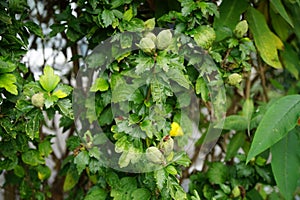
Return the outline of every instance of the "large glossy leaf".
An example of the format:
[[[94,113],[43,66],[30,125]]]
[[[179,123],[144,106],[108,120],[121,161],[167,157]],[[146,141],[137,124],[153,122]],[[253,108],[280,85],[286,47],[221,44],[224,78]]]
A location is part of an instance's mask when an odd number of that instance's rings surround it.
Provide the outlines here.
[[[271,147],[272,156],[271,167],[272,165],[272,170],[274,174],[276,182],[282,195],[287,199],[292,199],[295,190],[297,186],[297,181],[300,180],[300,150],[299,152],[300,141],[296,134],[300,130],[293,129],[289,134],[280,141]]]
[[[221,5],[220,6],[220,11],[219,9],[220,15],[220,17],[215,19],[214,23],[214,27],[217,28],[223,27],[224,26],[229,28],[232,30],[235,28],[236,24],[240,21],[240,17],[242,13],[246,11],[246,10],[249,5],[247,1],[245,0],[223,0]]]
[[[270,0],[271,4],[276,12],[278,12],[286,21],[287,22],[293,27],[294,27],[294,26],[291,19],[290,18],[285,9],[281,1],[282,0]]]
[[[287,44],[285,44],[285,48],[282,54],[283,62],[286,69],[297,79],[299,78],[299,66],[300,62],[298,54],[294,50],[291,45]]]
[[[262,59],[269,65],[275,68],[283,68],[279,59],[277,50],[279,49],[281,50],[284,46],[281,40],[272,32],[270,30],[268,26],[265,18],[262,13],[261,13],[254,8],[252,8],[252,7],[248,9],[247,14],[247,18],[249,25],[251,31],[253,35],[255,44],[257,48]]]
[[[237,133],[231,138],[229,143],[227,149],[225,160],[227,161],[231,159],[235,156],[238,151],[240,147],[242,147],[244,143],[246,138],[246,134],[243,132],[239,132]]]
[[[247,158],[247,162],[254,157],[272,146],[283,138],[290,131],[296,126],[298,119],[300,115],[300,95],[292,95],[286,96],[281,98],[272,104],[263,117],[255,133],[251,147]]]

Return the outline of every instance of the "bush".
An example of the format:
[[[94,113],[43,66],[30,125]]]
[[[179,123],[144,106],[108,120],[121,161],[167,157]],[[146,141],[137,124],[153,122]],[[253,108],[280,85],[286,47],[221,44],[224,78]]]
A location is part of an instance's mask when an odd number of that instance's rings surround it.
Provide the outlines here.
[[[291,199],[299,197],[300,164],[299,157],[300,134],[299,129],[300,122],[299,41],[300,2],[291,0],[275,1],[248,1],[244,0],[202,1],[183,0],[143,1],[120,0],[106,1],[37,1],[12,0],[0,2],[0,103],[0,173],[3,179],[4,199],[179,199]],[[35,49],[42,52],[43,58],[32,62],[31,57]],[[63,64],[56,62],[57,54],[69,61]],[[47,57],[50,48],[54,55]]]

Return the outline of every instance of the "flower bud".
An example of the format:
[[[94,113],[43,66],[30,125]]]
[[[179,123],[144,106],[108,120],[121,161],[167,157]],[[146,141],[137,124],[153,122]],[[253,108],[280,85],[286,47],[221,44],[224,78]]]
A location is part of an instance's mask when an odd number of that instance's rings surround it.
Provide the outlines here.
[[[145,37],[141,39],[139,45],[138,45],[142,50],[143,51],[146,53],[154,53],[155,49],[155,43],[150,39],[151,38]]]
[[[37,107],[42,108],[44,105],[45,100],[44,95],[44,94],[40,92],[41,93],[34,94],[31,99],[32,104]]]
[[[228,83],[231,85],[236,86],[242,81],[242,77],[241,75],[237,73],[235,73],[231,74],[228,78]]]
[[[248,28],[248,24],[246,20],[243,20],[239,22],[236,26],[233,32],[234,32],[235,36],[238,38],[244,37],[243,36],[246,32],[247,34]]]
[[[174,141],[171,137],[169,138],[168,139],[168,140],[162,142],[161,147],[161,149],[165,156],[167,156],[173,151],[174,145]]]
[[[155,43],[157,42],[157,39],[155,34],[151,32],[149,32],[144,35],[146,36],[144,37],[149,38]]]
[[[205,26],[203,26],[199,28],[198,32],[194,35],[194,39],[196,43],[196,44],[205,49],[209,49],[216,38],[216,34],[213,28],[211,27]]]
[[[165,158],[161,152],[157,147],[149,147],[148,149],[147,147],[146,154],[146,158],[150,161],[157,164],[164,164],[166,163]]]
[[[238,186],[235,186],[233,190],[232,189],[232,194],[234,198],[236,198],[240,196],[241,194],[241,192]]]
[[[171,44],[172,40],[172,34],[170,30],[164,30],[160,32],[157,36],[157,47],[159,50],[163,50],[167,48]]]

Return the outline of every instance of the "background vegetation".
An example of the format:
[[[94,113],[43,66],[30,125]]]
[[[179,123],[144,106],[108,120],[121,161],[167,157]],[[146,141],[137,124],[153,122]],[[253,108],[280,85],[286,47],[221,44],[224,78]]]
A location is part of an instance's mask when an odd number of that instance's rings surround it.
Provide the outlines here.
[[[54,0],[50,1],[32,0],[0,0],[0,173],[4,181],[2,186],[4,199],[190,199],[299,199],[300,177],[300,95],[299,68],[300,42],[300,0],[225,0],[221,1],[163,0],[111,0]],[[85,68],[101,67],[102,71],[93,84],[90,91],[82,95],[91,95],[95,98],[71,98],[80,82],[76,77]],[[110,168],[100,147],[106,144],[106,137],[114,144],[118,167],[125,170],[121,171]],[[221,135],[209,153],[201,157],[206,135],[210,124],[214,125],[213,130],[221,130]],[[112,47],[106,51],[113,61],[108,63],[100,52],[88,56],[95,47],[108,38],[112,38]],[[186,144],[196,131],[201,136],[189,152],[175,151],[173,143],[180,145]],[[125,172],[129,167],[141,167],[145,165],[161,166],[156,171],[141,173]],[[77,119],[89,125],[99,124],[104,132],[100,133],[86,126],[79,131],[74,127]],[[192,38],[203,49],[191,48],[182,35]],[[185,92],[190,89],[197,97],[196,106]],[[118,116],[113,115],[112,104],[120,104]],[[227,109],[224,125],[216,123],[224,118],[222,108]],[[172,38],[168,33],[154,28],[158,27],[172,30]],[[192,117],[190,110],[196,107],[200,112]],[[82,105],[82,110],[73,110],[72,105]],[[139,153],[146,153],[147,160],[138,157]],[[217,89],[224,84],[226,94]],[[195,118],[200,119],[198,124],[193,124]]]

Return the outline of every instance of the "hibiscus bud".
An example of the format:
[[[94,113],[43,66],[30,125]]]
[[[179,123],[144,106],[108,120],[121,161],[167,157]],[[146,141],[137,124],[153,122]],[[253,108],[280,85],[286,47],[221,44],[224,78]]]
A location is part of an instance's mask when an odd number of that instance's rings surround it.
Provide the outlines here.
[[[44,105],[45,100],[44,98],[44,94],[40,92],[41,93],[34,94],[31,99],[32,104],[37,107],[42,108]]]
[[[157,36],[157,47],[159,50],[163,50],[167,48],[168,48],[172,41],[172,34],[170,30],[164,30],[160,32]]]

